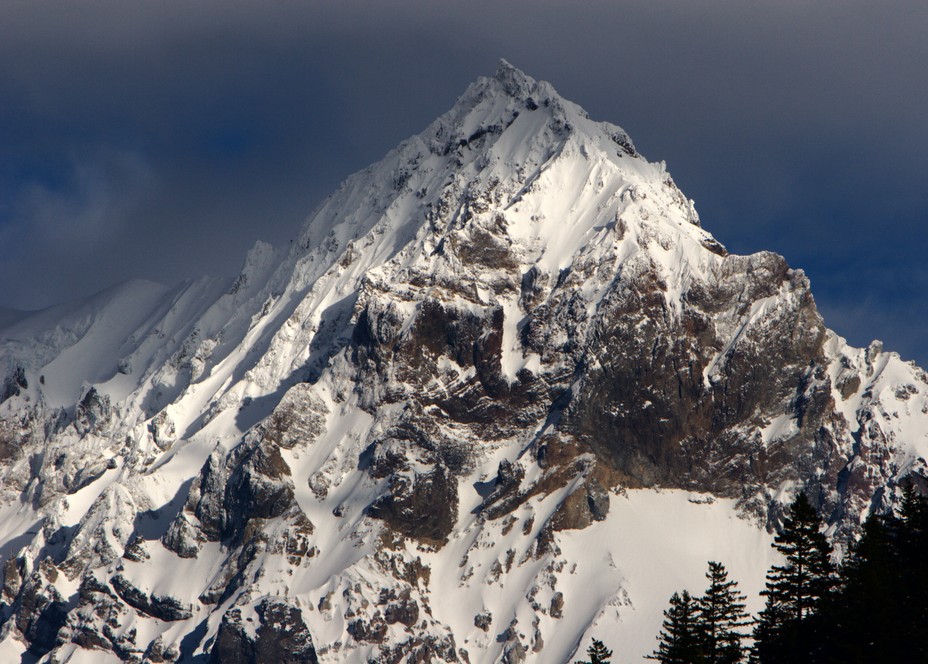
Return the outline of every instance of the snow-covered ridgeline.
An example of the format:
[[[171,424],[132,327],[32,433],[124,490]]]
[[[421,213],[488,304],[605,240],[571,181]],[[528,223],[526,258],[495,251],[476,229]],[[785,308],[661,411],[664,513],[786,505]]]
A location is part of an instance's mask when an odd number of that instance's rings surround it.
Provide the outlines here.
[[[820,487],[837,529],[890,502],[900,477],[923,470],[928,444],[928,389],[924,372],[875,346],[859,351],[822,327],[804,276],[774,255],[730,256],[700,225],[694,209],[660,165],[643,160],[621,128],[595,121],[551,89],[502,62],[495,77],[476,81],[446,115],[347,182],[318,208],[287,252],[258,242],[235,283],[205,279],[171,289],[136,281],[87,300],[20,319],[0,333],[0,367],[13,378],[0,409],[5,501],[0,520],[1,562],[23,560],[3,600],[22,617],[27,593],[59,598],[71,614],[58,632],[58,659],[102,661],[78,635],[103,629],[92,607],[104,601],[95,587],[114,587],[119,627],[98,646],[144,650],[156,641],[187,655],[211,650],[234,609],[259,622],[261,598],[280,597],[299,609],[322,661],[365,661],[431,647],[430,656],[488,661],[524,655],[538,661],[564,661],[592,636],[615,633],[621,657],[631,661],[650,651],[667,595],[683,587],[700,592],[706,559],[721,559],[753,597],[770,562],[769,535],[743,511],[780,503],[809,481]],[[804,459],[740,495],[730,482],[719,500],[679,491],[622,490],[622,482],[642,482],[580,446],[585,429],[562,403],[625,361],[604,340],[622,326],[693,335],[695,350],[692,387],[725,406],[726,379],[750,349],[783,334],[814,350],[813,364],[795,387],[781,385],[727,431],[757,455],[798,448]],[[398,536],[386,498],[400,502],[424,477],[444,504],[443,541]],[[279,490],[284,505],[227,507],[235,481],[256,496]],[[129,603],[125,583],[151,598],[170,598],[181,607],[172,617]],[[5,653],[37,641],[28,619],[5,623]],[[666,395],[648,382],[635,409],[657,411]],[[219,510],[226,535],[210,535],[210,510]],[[552,464],[541,451],[561,447],[574,455]],[[803,438],[810,418],[826,432],[810,442]],[[120,558],[136,539],[141,552]],[[589,510],[571,500],[588,494]],[[655,414],[655,431],[670,418]],[[614,420],[628,416],[616,402]]]

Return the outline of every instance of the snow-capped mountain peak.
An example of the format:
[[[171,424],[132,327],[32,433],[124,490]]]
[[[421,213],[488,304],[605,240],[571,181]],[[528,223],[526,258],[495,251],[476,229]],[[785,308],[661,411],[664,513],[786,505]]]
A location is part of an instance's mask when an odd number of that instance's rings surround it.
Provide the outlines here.
[[[683,584],[700,582],[706,559],[724,560],[749,594],[759,589],[768,563],[770,535],[792,493],[808,490],[839,544],[852,538],[868,510],[890,507],[901,480],[923,475],[928,442],[928,386],[924,372],[875,347],[853,350],[823,325],[804,275],[773,253],[733,256],[700,225],[693,204],[676,187],[663,164],[644,160],[621,128],[596,120],[503,60],[494,77],[477,79],[447,112],[374,165],[352,176],[311,215],[288,251],[257,243],[235,281],[203,279],[171,289],[137,283],[74,306],[20,320],[0,334],[0,365],[5,373],[0,410],[0,467],[4,490],[0,527],[4,568],[2,653],[11,657],[25,649],[65,661],[142,658],[246,662],[255,651],[268,661],[566,661],[600,629],[619,635],[628,658],[651,651],[665,597]]]

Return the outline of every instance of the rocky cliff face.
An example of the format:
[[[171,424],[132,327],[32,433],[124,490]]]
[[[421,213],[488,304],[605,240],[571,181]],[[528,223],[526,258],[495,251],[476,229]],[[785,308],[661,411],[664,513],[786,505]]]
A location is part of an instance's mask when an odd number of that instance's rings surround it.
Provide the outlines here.
[[[804,275],[773,253],[732,256],[701,227],[694,209],[660,164],[647,163],[620,128],[593,120],[550,88],[502,62],[495,77],[474,83],[449,112],[373,166],[351,178],[311,216],[289,254],[258,243],[234,284],[205,279],[170,290],[139,282],[18,322],[0,335],[0,365],[5,373],[0,411],[2,653],[27,651],[51,661],[474,661],[566,661],[599,628],[619,634],[629,658],[651,650],[665,596],[682,582],[699,583],[706,558],[725,559],[747,589],[762,584],[770,534],[792,494],[809,491],[839,543],[852,537],[868,511],[890,509],[901,481],[923,481],[928,438],[928,383],[924,372],[874,345],[853,350],[824,326]]]

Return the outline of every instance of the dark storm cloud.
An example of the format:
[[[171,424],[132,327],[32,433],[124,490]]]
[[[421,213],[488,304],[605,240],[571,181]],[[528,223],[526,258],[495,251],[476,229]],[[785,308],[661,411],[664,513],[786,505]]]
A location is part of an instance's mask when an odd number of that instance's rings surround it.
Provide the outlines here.
[[[215,0],[195,2],[5,3],[0,10],[0,306],[36,307],[95,291],[123,278],[146,277],[168,283],[205,273],[232,274],[255,239],[286,243],[315,204],[349,173],[363,167],[446,109],[475,76],[491,74],[500,56],[553,85],[593,115],[623,125],[649,159],[664,159],[682,189],[695,200],[706,227],[735,252],[774,249],[808,272],[827,322],[859,345],[875,336],[925,365],[928,355],[921,340],[928,318],[928,279],[923,258],[928,242],[928,130],[923,118],[928,102],[928,8],[922,3],[706,2],[307,2],[241,3]]]

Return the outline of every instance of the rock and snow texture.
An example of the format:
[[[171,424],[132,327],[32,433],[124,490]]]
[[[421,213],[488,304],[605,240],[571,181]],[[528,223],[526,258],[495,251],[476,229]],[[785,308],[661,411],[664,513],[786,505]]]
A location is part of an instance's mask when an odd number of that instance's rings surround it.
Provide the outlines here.
[[[310,218],[288,252],[256,244],[235,282],[205,279],[169,289],[145,282],[131,282],[87,300],[29,316],[11,315],[0,335],[0,557],[3,573],[0,652],[5,660],[25,651],[58,661],[193,661],[198,655],[215,662],[568,661],[594,637],[608,637],[622,662],[651,652],[667,596],[682,587],[701,593],[707,560],[721,560],[756,602],[782,506],[801,488],[809,492],[839,543],[851,538],[867,512],[891,507],[901,480],[923,481],[928,444],[928,385],[924,372],[875,344],[858,351],[824,327],[804,275],[773,253],[732,256],[707,232],[662,165],[646,162],[620,127],[592,121],[583,110],[504,62],[494,77],[474,82],[450,111],[374,165],[348,179]]]

